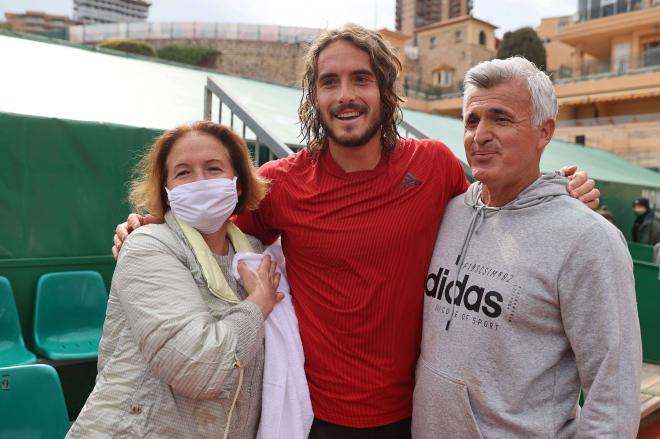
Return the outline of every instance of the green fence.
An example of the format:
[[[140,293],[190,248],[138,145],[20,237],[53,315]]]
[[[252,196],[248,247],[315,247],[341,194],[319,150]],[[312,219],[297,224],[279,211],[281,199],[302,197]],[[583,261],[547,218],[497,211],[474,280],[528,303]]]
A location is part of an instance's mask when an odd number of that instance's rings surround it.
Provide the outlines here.
[[[634,270],[639,317],[641,329],[644,361],[660,364],[660,292],[659,265],[648,262],[634,260]]]
[[[634,263],[634,272],[640,324],[641,329],[644,361],[660,364],[660,266],[653,262],[653,246],[646,245],[632,242],[628,242],[629,249]]]
[[[628,246],[631,256],[633,260],[648,262],[655,262],[653,259],[653,246],[644,244],[628,241]]]

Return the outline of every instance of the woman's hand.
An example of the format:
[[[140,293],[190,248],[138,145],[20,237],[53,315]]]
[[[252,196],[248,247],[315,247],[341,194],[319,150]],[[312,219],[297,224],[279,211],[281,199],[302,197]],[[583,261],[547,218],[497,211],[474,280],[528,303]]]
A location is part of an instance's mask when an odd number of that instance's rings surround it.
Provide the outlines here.
[[[242,261],[240,261],[237,268],[244,286],[249,295],[246,300],[255,303],[260,309],[265,321],[276,304],[284,298],[284,294],[276,291],[279,285],[281,275],[276,271],[277,267],[277,263],[271,260],[270,256],[266,255],[255,273]]]

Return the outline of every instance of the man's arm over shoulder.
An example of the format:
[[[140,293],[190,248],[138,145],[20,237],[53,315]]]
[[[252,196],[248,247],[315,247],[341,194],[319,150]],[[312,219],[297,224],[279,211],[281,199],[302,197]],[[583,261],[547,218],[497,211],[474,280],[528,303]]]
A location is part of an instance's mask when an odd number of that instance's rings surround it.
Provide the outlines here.
[[[641,342],[632,263],[625,241],[621,233],[601,218],[588,220],[589,224],[563,263],[558,281],[559,299],[564,327],[574,352],[585,399],[578,426],[578,437],[583,438],[633,439],[636,435],[639,422],[639,400],[641,360]]]

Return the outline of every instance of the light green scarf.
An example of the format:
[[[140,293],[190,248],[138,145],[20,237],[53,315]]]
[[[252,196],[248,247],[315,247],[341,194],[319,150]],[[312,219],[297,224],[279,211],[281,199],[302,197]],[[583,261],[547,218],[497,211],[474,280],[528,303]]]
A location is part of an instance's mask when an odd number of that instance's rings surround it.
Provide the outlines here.
[[[237,303],[241,300],[236,293],[231,289],[216,260],[213,254],[200,233],[196,229],[182,221],[176,219],[191,247],[201,268],[209,289],[215,296],[225,301],[232,303]],[[227,228],[227,234],[236,252],[254,252],[254,249],[243,232],[230,221]]]

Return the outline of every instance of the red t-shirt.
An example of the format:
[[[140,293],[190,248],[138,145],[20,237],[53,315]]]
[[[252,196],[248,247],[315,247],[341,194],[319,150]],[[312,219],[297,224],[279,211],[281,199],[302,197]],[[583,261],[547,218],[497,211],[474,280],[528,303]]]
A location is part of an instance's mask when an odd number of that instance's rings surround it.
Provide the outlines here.
[[[315,417],[328,422],[351,427],[373,427],[395,422],[411,415],[414,372],[420,346],[423,302],[423,287],[437,232],[447,201],[465,191],[468,185],[461,164],[447,147],[438,141],[402,139],[393,153],[382,158],[374,170],[345,173],[326,151],[315,162],[306,151],[262,165],[259,173],[271,179],[270,193],[262,202],[258,210],[242,214],[236,221],[243,231],[270,243],[280,235],[306,360],[305,367]]]

